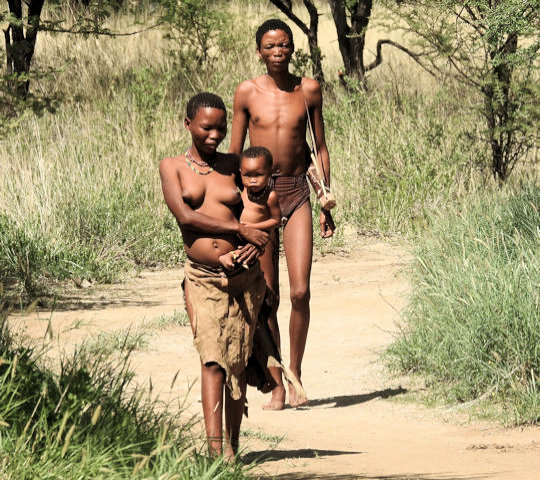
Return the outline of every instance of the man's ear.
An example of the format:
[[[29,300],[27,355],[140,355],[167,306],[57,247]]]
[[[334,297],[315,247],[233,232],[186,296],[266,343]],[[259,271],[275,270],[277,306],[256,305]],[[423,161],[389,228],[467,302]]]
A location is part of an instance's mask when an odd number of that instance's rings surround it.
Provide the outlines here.
[[[259,48],[257,47],[256,51],[258,56],[261,61],[262,59],[262,55]]]
[[[185,129],[189,130],[190,124],[191,124],[191,120],[186,116],[184,119],[184,125]]]

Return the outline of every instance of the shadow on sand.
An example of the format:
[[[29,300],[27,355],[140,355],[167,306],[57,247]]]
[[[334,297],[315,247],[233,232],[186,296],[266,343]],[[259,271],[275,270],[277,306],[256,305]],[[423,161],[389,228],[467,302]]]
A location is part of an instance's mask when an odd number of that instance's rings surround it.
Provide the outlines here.
[[[287,459],[312,459],[322,457],[328,457],[340,455],[350,455],[361,454],[362,452],[309,449],[287,450],[281,450],[276,449],[272,450],[255,451],[245,454],[242,458],[243,463],[249,464],[254,462],[259,463],[277,461]]]
[[[407,389],[400,387],[396,388],[390,388],[365,394],[355,395],[347,395],[331,397],[320,399],[310,399],[307,408],[328,405],[332,408],[338,408],[351,406],[367,402],[377,398],[388,398],[407,393]]]

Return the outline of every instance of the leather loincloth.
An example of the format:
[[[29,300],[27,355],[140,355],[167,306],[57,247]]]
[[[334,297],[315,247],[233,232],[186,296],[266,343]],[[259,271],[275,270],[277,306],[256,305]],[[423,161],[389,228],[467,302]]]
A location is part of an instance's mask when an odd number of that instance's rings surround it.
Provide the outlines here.
[[[294,176],[283,176],[273,175],[271,178],[270,185],[275,191],[278,197],[279,204],[281,211],[282,217],[288,220],[294,212],[305,203],[310,201],[310,192],[307,180],[305,174]]]
[[[185,266],[185,289],[187,289],[193,317],[192,324],[194,331],[194,343],[203,364],[216,363],[225,370],[226,384],[233,399],[238,400],[242,395],[239,381],[246,368],[253,346],[253,339],[260,309],[264,298],[266,286],[258,261],[247,270],[241,267],[230,272],[225,269],[198,264],[187,259]]]

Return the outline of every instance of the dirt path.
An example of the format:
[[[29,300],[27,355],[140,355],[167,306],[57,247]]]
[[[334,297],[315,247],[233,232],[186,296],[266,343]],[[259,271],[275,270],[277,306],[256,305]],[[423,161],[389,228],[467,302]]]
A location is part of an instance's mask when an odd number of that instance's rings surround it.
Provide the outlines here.
[[[312,319],[304,363],[303,382],[311,402],[308,408],[270,412],[260,409],[269,398],[252,389],[248,390],[249,416],[243,423],[244,460],[263,459],[254,472],[255,477],[284,479],[421,479],[425,480],[490,479],[526,480],[540,478],[540,428],[508,429],[484,422],[472,421],[460,411],[447,409],[428,409],[403,401],[411,389],[406,381],[388,377],[378,360],[379,353],[391,342],[398,314],[405,304],[402,295],[407,287],[399,272],[409,259],[400,245],[360,238],[355,248],[346,253],[318,257],[313,266],[312,293]],[[144,272],[137,278],[125,284],[72,291],[53,314],[34,313],[22,319],[29,335],[43,338],[50,318],[54,342],[68,350],[78,343],[95,339],[100,332],[109,332],[112,339],[119,331],[140,337],[146,345],[132,356],[139,381],[148,385],[150,377],[154,392],[167,401],[183,403],[187,415],[200,414],[198,357],[192,345],[190,328],[181,326],[158,327],[161,320],[184,308],[179,286],[180,270]],[[279,314],[285,360],[288,352],[287,326],[289,310],[287,276],[282,274],[282,303]],[[178,376],[171,389],[171,382],[178,371]]]

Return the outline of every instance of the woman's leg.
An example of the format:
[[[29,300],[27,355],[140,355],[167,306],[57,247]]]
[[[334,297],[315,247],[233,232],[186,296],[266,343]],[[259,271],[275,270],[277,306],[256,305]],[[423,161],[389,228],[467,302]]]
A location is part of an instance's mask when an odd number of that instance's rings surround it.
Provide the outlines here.
[[[201,366],[201,389],[203,413],[210,456],[217,456],[222,455],[222,434],[223,396],[225,377],[225,372],[217,363],[209,363]]]
[[[246,381],[244,374],[240,381],[240,386],[242,393],[241,399],[235,400],[231,397],[229,392],[225,392],[225,450],[224,454],[226,458],[231,459],[238,453],[240,429],[246,403]]]

